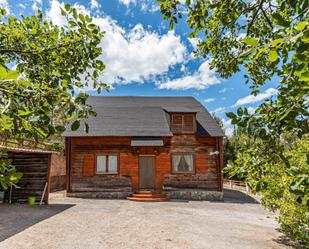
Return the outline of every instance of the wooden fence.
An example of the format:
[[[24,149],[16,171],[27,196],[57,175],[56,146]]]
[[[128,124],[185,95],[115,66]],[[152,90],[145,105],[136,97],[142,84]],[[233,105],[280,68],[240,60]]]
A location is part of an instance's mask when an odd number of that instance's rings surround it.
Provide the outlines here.
[[[246,192],[250,192],[248,191],[250,190],[248,185],[247,182],[240,181],[227,179],[224,179],[224,184],[225,186],[230,188],[231,189],[235,189],[240,188],[246,191]]]

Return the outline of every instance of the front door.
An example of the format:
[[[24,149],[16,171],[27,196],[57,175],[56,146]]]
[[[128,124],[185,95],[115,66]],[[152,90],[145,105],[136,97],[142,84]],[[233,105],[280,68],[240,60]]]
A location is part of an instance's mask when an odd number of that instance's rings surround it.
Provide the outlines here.
[[[156,172],[155,161],[155,156],[139,156],[139,185],[140,189],[155,189],[155,176]]]

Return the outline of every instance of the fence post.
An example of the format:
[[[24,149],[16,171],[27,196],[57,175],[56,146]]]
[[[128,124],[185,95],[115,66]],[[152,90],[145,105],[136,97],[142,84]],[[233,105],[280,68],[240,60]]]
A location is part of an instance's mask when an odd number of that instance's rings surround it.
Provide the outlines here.
[[[229,180],[231,190],[233,188],[232,183],[232,182],[233,181]]]

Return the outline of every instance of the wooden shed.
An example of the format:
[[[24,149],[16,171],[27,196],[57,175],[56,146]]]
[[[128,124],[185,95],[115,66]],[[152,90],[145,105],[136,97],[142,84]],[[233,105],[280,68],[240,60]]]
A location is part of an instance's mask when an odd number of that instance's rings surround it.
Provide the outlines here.
[[[6,191],[5,198],[8,202],[10,199],[19,202],[25,202],[29,196],[35,196],[37,202],[41,200],[45,188],[44,203],[48,205],[48,197],[50,192],[64,190],[66,186],[65,180],[66,178],[65,173],[66,169],[65,158],[61,153],[47,150],[23,148],[17,147],[0,146],[0,150],[6,151],[8,153],[8,157],[12,160],[12,164],[16,167],[17,171],[23,174],[21,180],[17,183],[17,187],[12,186],[11,188]]]

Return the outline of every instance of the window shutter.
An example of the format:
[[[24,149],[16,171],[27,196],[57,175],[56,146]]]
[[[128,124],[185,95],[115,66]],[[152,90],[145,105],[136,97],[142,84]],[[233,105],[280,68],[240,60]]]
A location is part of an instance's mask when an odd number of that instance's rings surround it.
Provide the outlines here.
[[[172,131],[176,133],[180,133],[182,132],[183,122],[182,116],[184,115],[173,114],[172,117]]]
[[[188,132],[193,133],[194,131],[195,123],[194,125],[195,119],[194,120],[195,115],[191,114],[184,114],[184,123],[183,130],[185,133]]]
[[[95,157],[94,154],[85,154],[84,156],[83,163],[83,167],[82,172],[83,176],[94,176],[95,166],[95,159],[94,161]]]

